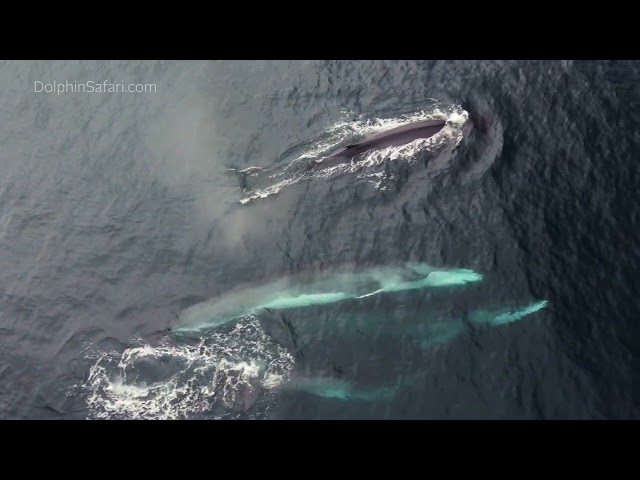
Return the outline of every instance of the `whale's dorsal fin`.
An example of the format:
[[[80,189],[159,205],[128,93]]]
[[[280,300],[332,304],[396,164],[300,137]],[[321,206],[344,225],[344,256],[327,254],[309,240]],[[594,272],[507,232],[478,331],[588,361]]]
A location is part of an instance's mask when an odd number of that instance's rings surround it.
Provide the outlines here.
[[[344,150],[346,150],[354,148],[358,145],[356,144],[349,144],[344,147]]]

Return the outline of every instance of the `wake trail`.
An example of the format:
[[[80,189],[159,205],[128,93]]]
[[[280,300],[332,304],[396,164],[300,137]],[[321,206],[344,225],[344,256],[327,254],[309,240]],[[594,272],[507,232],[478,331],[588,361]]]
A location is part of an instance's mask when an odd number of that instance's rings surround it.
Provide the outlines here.
[[[387,161],[398,161],[410,164],[414,162],[419,152],[436,152],[446,146],[457,147],[463,138],[463,127],[469,118],[468,112],[458,106],[449,105],[436,107],[408,115],[385,119],[375,118],[367,120],[341,121],[333,125],[319,138],[301,153],[283,165],[280,161],[269,167],[250,167],[235,170],[239,177],[245,194],[239,201],[243,205],[278,194],[284,189],[301,182],[315,180],[326,181],[345,175],[358,173],[356,180],[368,182],[378,190],[385,190],[384,183],[389,179],[389,174],[378,169]],[[427,120],[443,120],[447,123],[442,130],[432,137],[425,139],[419,139],[401,146],[369,151],[357,156],[350,161],[320,170],[308,170],[310,162],[328,155],[344,144],[358,141],[366,136],[412,123]]]

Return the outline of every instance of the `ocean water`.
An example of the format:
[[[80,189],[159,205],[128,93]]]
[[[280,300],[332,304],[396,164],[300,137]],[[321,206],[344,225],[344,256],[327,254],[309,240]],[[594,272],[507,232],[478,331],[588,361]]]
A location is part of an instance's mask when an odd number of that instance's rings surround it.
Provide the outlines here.
[[[639,417],[639,191],[637,159],[640,155],[640,63],[627,61],[7,61],[0,63],[0,376],[0,419],[225,419],[635,419]],[[368,134],[417,120],[446,119],[446,129],[431,139],[364,155],[347,164],[309,174],[308,162]],[[153,84],[148,92],[97,92],[97,84]],[[93,83],[94,92],[54,91],[65,84]],[[37,90],[56,81],[53,93]]]

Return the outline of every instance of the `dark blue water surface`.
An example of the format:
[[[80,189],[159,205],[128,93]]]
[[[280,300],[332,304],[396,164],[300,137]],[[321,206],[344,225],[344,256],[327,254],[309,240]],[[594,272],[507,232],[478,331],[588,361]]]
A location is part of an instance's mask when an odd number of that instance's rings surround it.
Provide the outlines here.
[[[627,61],[56,61],[2,62],[0,78],[0,418],[217,418],[622,419],[639,418],[639,255],[640,63]],[[178,315],[194,304],[254,285],[340,267],[398,266],[407,262],[479,272],[483,281],[449,287],[416,289],[315,306],[267,311],[217,329],[181,334],[175,331]],[[231,170],[259,166],[285,180],[308,156],[362,134],[365,123],[439,114],[462,118],[457,149],[422,151],[380,165],[381,177],[362,176],[366,169],[293,183],[275,194],[244,204],[240,180]],[[36,82],[155,83],[155,93],[35,92]],[[546,299],[546,307],[517,321],[499,326],[473,326],[476,312],[522,307]],[[225,390],[254,359],[259,370],[267,363],[288,380],[253,381]],[[424,343],[436,324],[462,326],[450,338]]]

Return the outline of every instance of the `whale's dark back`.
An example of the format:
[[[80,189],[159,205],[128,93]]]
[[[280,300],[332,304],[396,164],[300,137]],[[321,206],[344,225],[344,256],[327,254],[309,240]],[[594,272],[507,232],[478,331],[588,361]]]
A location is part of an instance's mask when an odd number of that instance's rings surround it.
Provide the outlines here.
[[[439,132],[444,128],[446,121],[442,120],[428,120],[426,121],[416,122],[380,132],[376,134],[369,136],[357,143],[349,145],[335,153],[315,163],[311,168],[325,168],[342,163],[365,151],[382,149],[394,146],[399,146],[407,144],[417,139],[425,139],[431,137]]]

